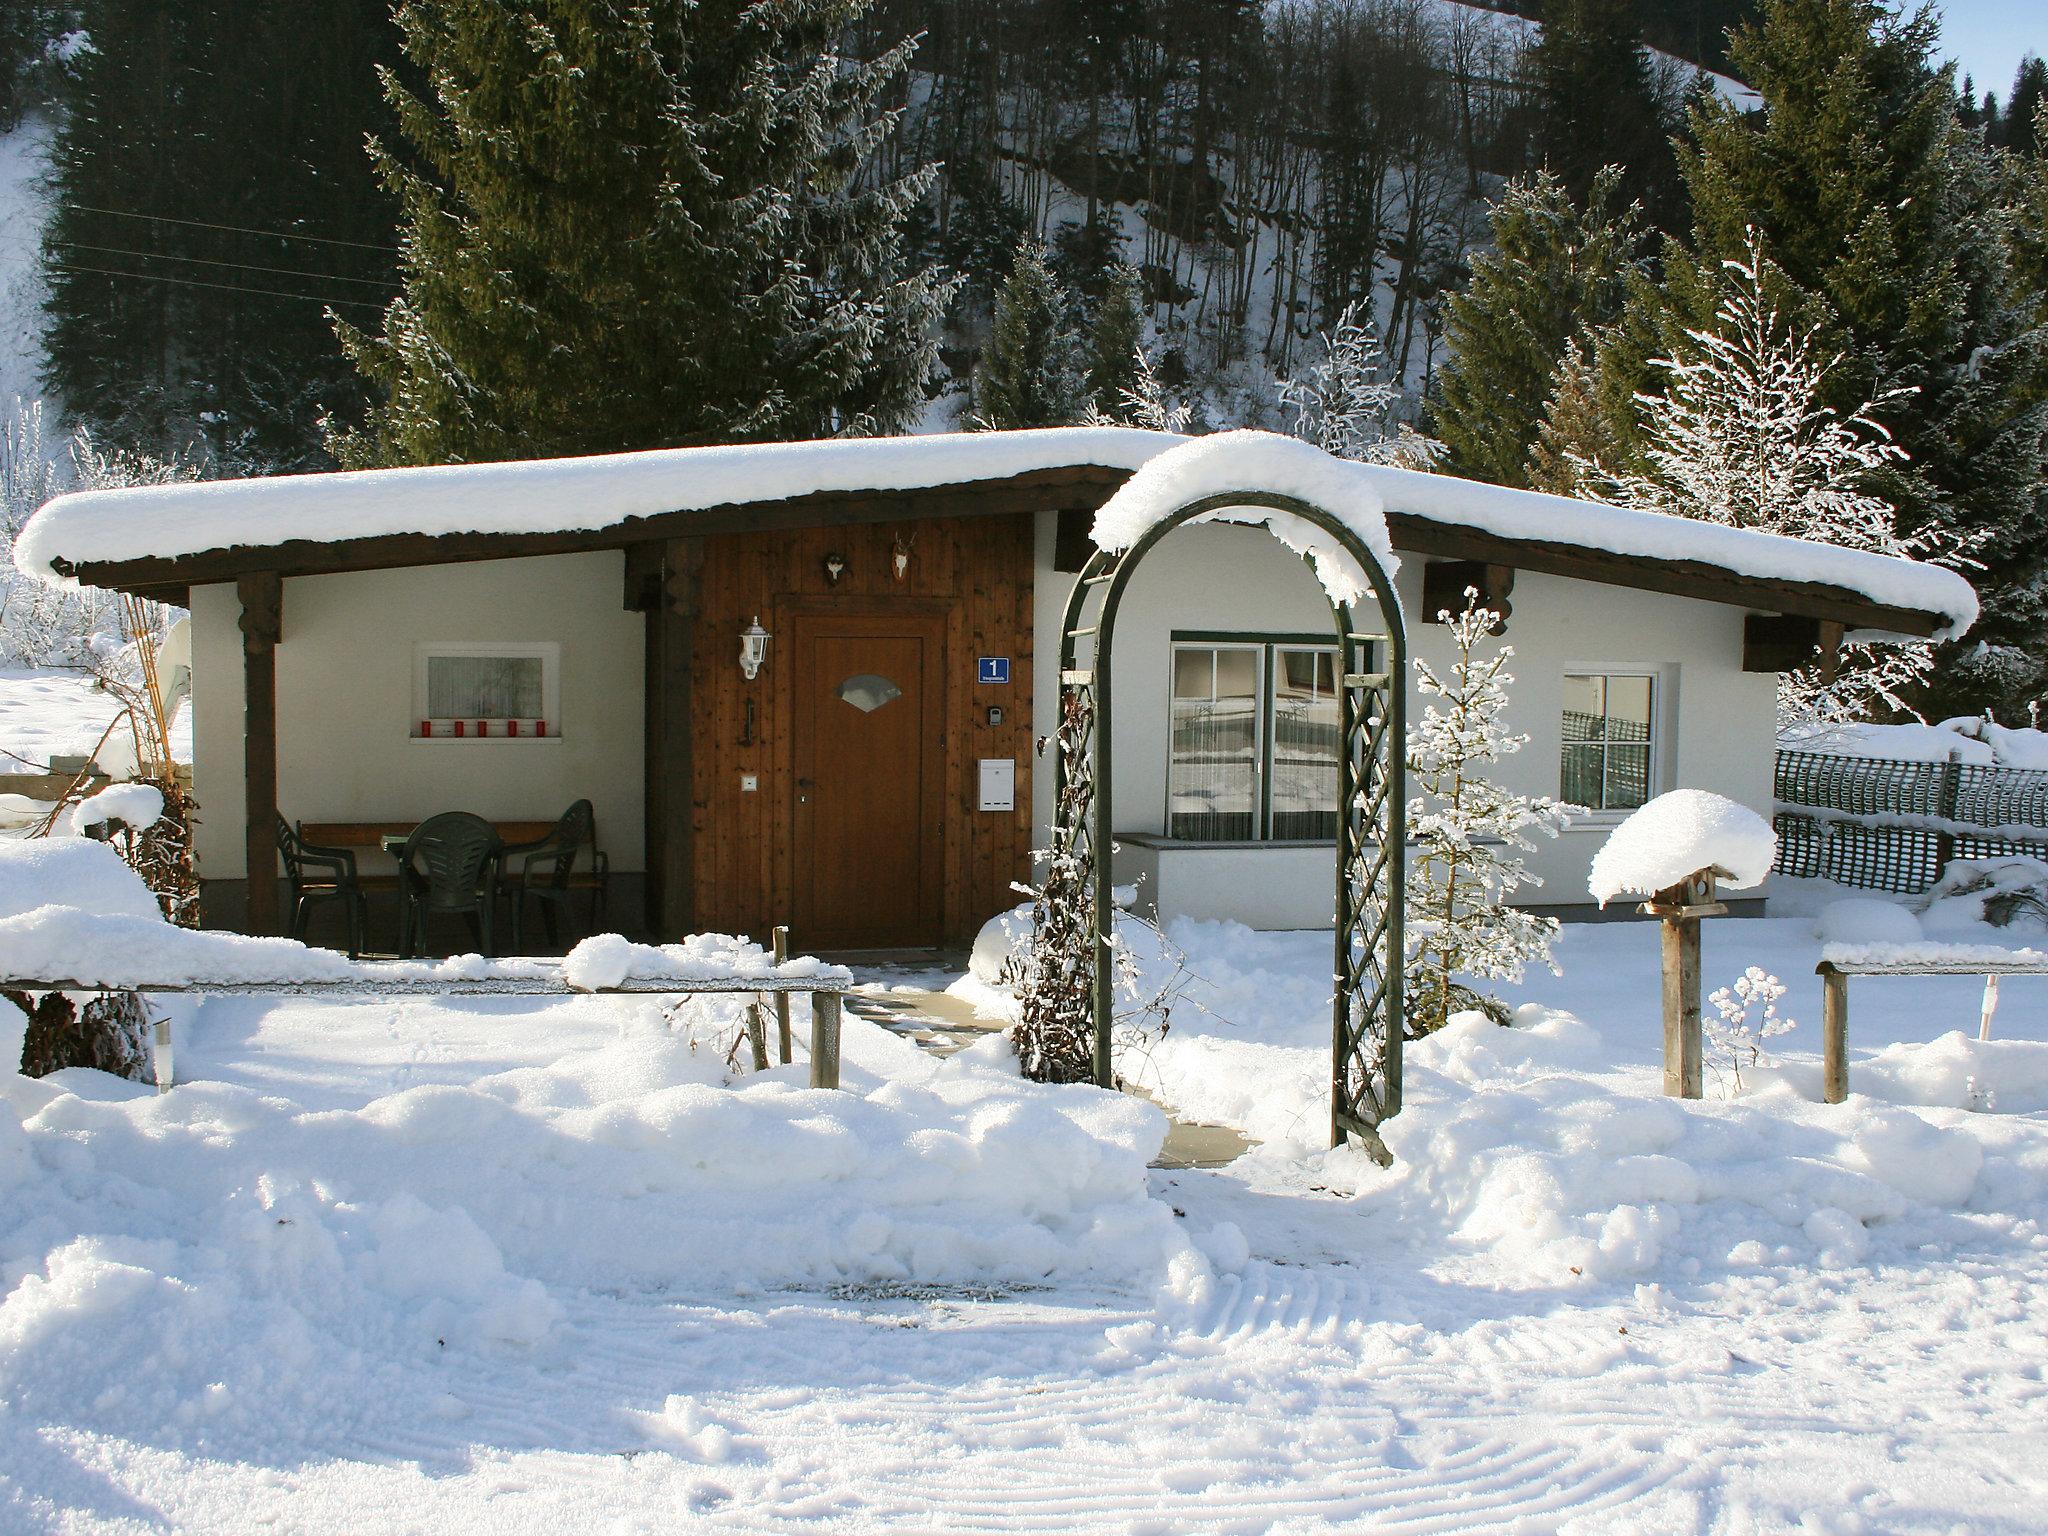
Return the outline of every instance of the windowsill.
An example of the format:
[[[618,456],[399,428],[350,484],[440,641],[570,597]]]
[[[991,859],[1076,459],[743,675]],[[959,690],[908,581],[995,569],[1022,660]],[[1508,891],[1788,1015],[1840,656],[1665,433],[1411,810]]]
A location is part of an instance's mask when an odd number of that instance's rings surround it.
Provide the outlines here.
[[[1324,849],[1334,852],[1336,844],[1334,839],[1254,839],[1248,840],[1184,839],[1156,833],[1117,833],[1112,835],[1114,842],[1136,846],[1178,851],[1223,850],[1238,851]]]
[[[486,737],[468,736],[461,737],[449,736],[424,737],[412,736],[407,738],[412,745],[423,747],[542,747],[559,745],[566,739],[558,734],[545,737],[531,736],[490,736]]]

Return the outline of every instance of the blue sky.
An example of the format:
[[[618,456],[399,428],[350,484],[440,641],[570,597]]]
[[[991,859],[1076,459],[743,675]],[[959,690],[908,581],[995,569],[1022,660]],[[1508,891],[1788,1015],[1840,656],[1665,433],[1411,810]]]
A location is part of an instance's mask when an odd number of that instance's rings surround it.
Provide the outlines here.
[[[1944,17],[1942,53],[1959,61],[1958,79],[1965,72],[1972,76],[1979,94],[1990,88],[2004,101],[2021,58],[2030,51],[2048,58],[2048,4],[2041,0],[1939,0]]]

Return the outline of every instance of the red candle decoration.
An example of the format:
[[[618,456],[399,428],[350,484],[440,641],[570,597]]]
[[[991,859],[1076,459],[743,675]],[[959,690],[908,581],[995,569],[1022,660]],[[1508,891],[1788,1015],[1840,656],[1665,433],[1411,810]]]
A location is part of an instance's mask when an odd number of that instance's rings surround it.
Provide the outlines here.
[[[465,736],[465,722],[458,720],[454,722],[454,730],[456,737],[460,738]]]
[[[535,734],[538,737],[545,737],[547,733],[546,728],[546,720],[537,720]]]
[[[480,738],[487,737],[488,733],[488,722],[484,720],[479,720],[476,722],[477,728],[477,734]]]
[[[519,722],[515,718],[507,721],[507,734],[511,737],[517,737],[519,733]]]
[[[419,735],[424,738],[430,738],[432,735],[432,724],[431,720],[421,720]]]

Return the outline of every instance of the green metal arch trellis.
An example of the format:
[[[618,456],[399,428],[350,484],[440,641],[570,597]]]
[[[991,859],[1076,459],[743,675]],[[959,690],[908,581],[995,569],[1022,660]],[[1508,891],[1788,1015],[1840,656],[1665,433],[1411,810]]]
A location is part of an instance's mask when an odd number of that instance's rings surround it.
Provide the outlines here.
[[[1145,555],[1179,526],[1224,510],[1251,509],[1289,514],[1326,533],[1363,570],[1379,608],[1378,628],[1361,627],[1351,605],[1330,601],[1339,648],[1340,752],[1332,1052],[1331,1144],[1357,1133],[1375,1155],[1385,1158],[1377,1127],[1400,1108],[1403,944],[1401,895],[1405,872],[1405,635],[1394,585],[1372,551],[1354,531],[1328,511],[1286,494],[1248,490],[1201,497],[1157,522],[1122,552],[1095,550],[1077,580],[1065,609],[1060,658],[1054,841],[1055,864],[1093,889],[1075,959],[1085,967],[1093,1036],[1093,1078],[1100,1086],[1112,1086],[1113,967],[1106,962],[1112,938],[1112,636],[1122,594]],[[1098,601],[1093,625],[1084,624],[1091,599]],[[1089,642],[1088,666],[1079,656],[1082,641]]]

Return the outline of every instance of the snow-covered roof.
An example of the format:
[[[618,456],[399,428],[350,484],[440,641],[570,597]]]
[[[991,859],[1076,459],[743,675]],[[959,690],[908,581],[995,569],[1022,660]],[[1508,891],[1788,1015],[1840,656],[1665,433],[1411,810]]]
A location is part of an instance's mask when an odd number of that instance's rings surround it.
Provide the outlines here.
[[[174,564],[199,555],[354,543],[393,536],[618,535],[618,541],[688,533],[689,514],[836,493],[914,492],[1066,471],[1090,471],[1110,485],[1188,439],[1169,434],[1105,427],[672,449],[579,458],[270,477],[74,493],[53,499],[34,515],[14,545],[18,568],[45,579],[133,583],[226,579],[219,571]],[[1978,613],[1975,595],[1960,575],[1937,567],[1739,529],[1413,471],[1329,460],[1329,477],[1358,486],[1361,506],[1377,499],[1400,547],[1415,527],[1430,524],[1517,543],[1720,572],[1770,583],[1819,585],[1885,608],[1930,616],[1946,635],[1965,631]],[[1245,489],[1260,489],[1261,455],[1244,453]],[[1231,435],[1248,447],[1265,434]],[[1610,580],[1628,581],[1627,566],[1619,565]]]

